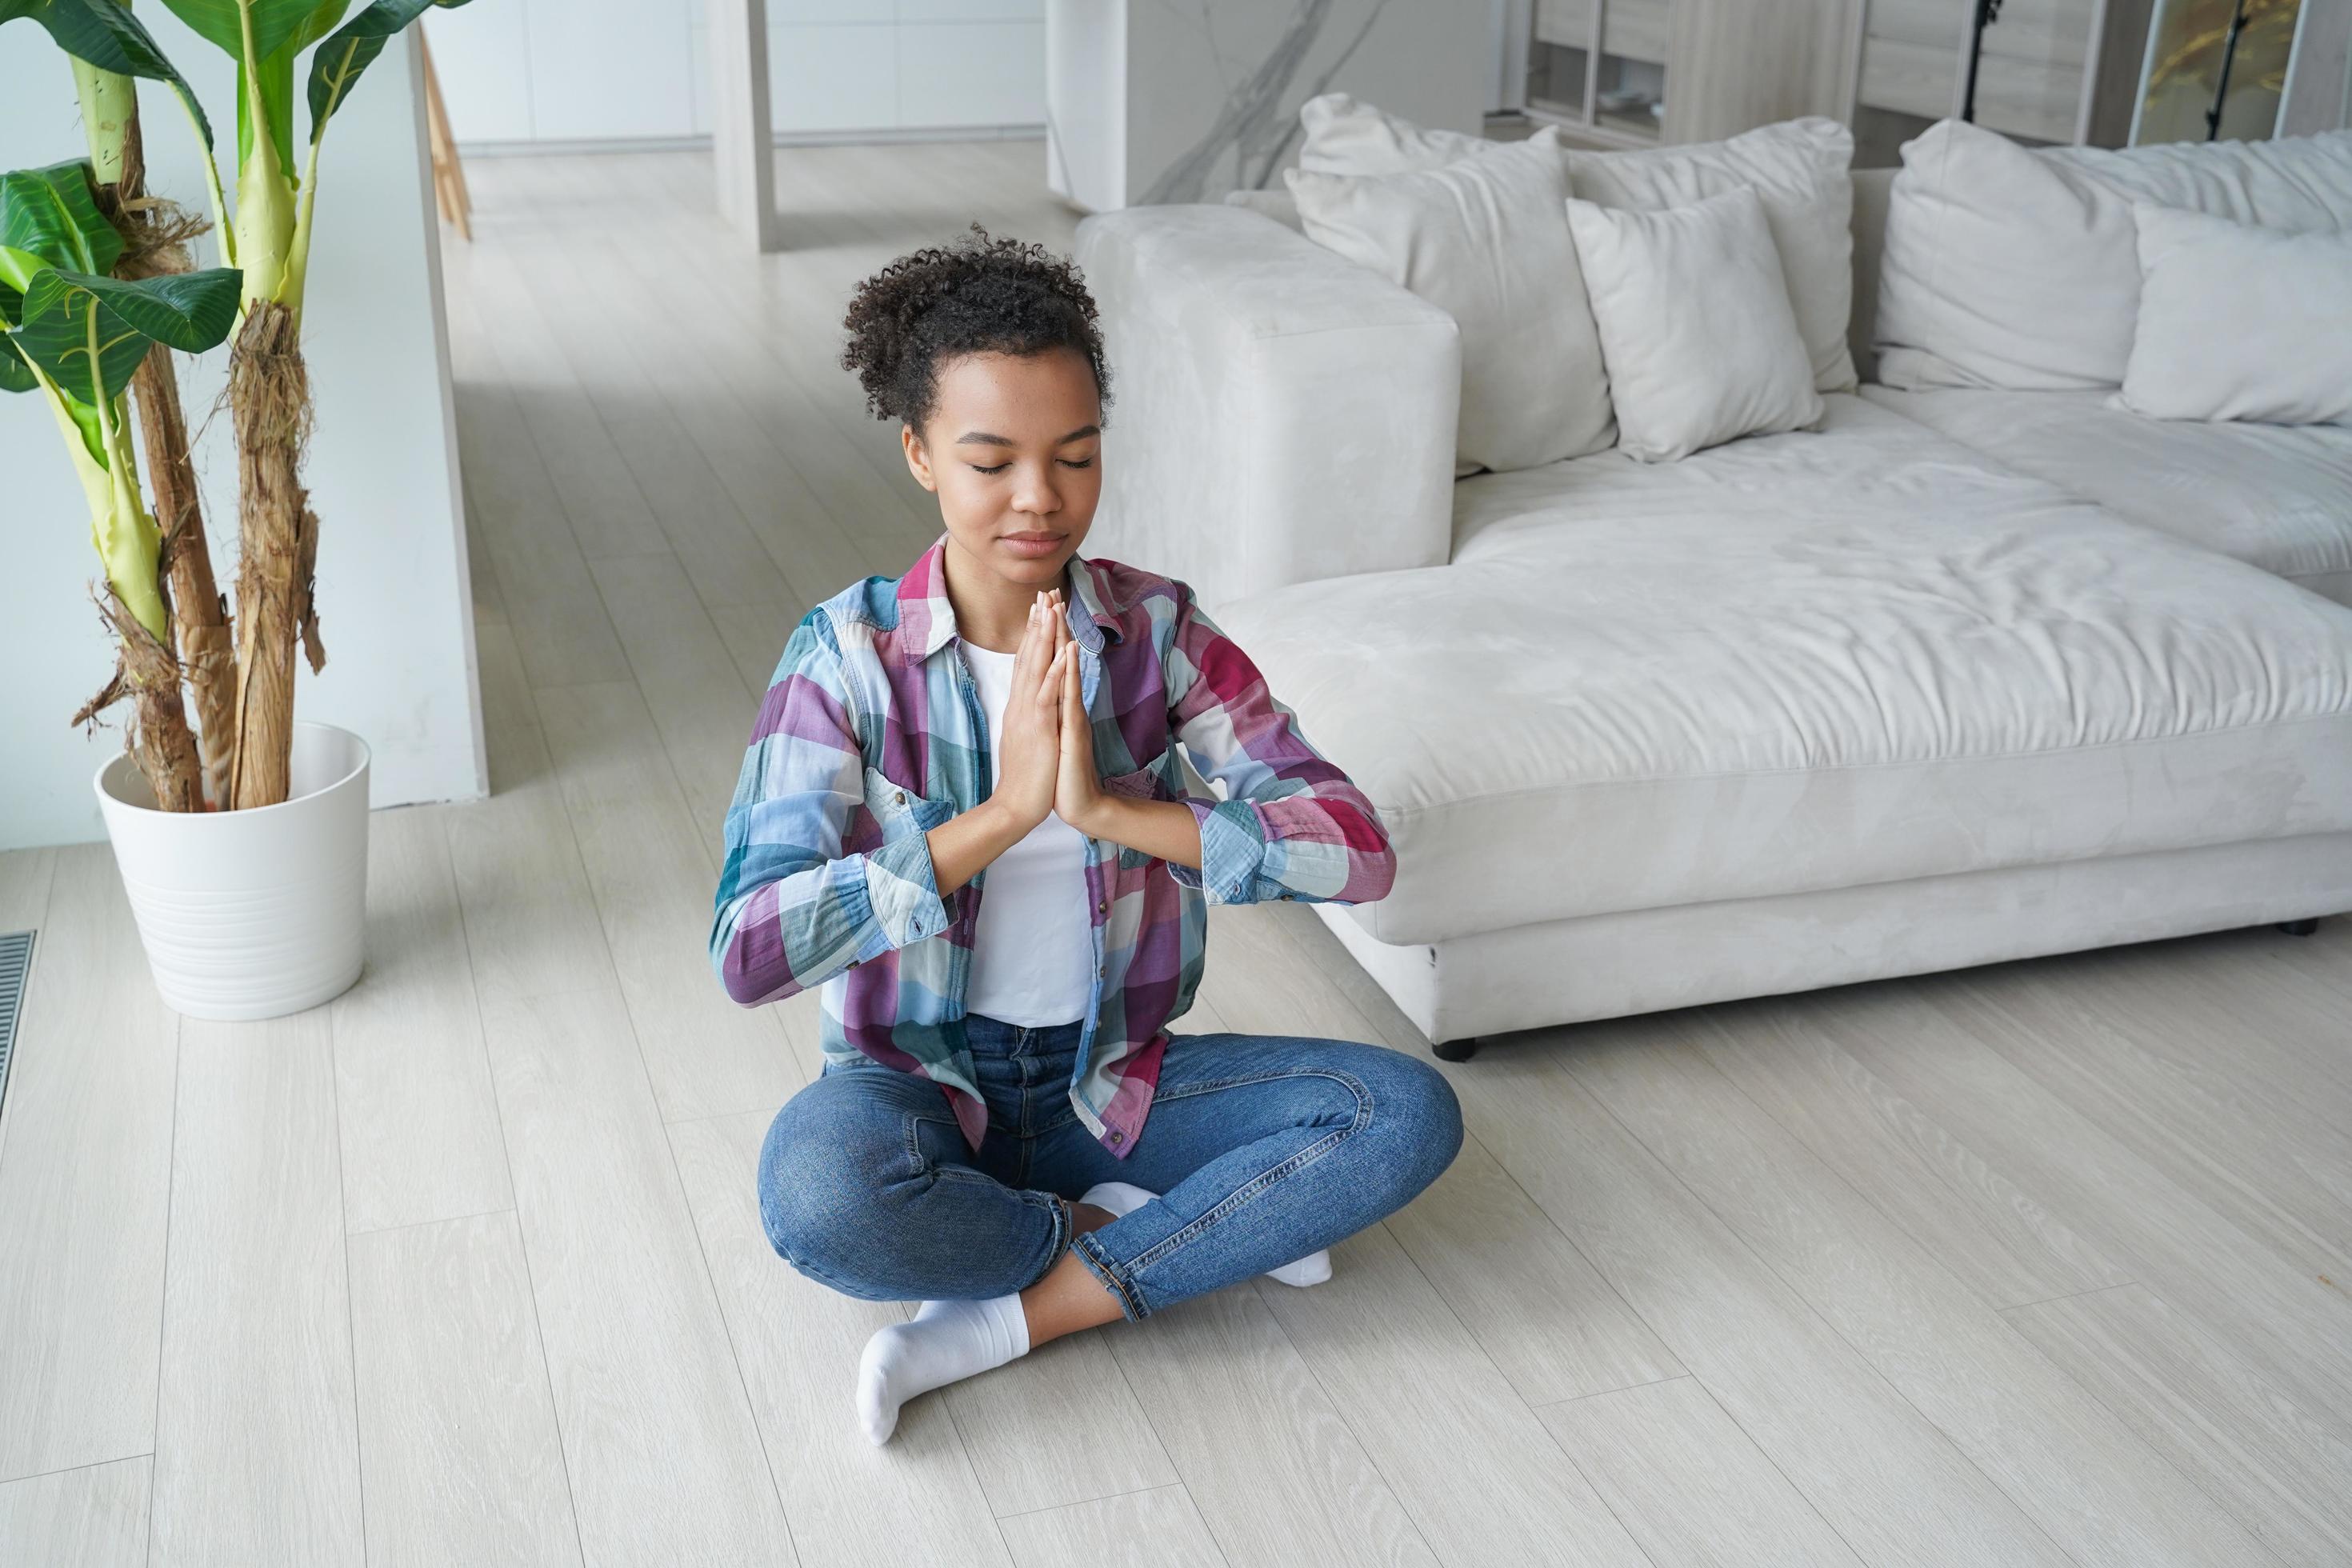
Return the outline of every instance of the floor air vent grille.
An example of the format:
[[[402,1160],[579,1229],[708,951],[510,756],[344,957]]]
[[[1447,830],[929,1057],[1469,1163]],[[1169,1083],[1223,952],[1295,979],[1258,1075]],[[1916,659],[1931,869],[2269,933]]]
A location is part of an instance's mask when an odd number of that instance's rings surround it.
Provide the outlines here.
[[[5,1103],[17,1026],[29,972],[34,933],[30,931],[0,933],[0,1105]]]

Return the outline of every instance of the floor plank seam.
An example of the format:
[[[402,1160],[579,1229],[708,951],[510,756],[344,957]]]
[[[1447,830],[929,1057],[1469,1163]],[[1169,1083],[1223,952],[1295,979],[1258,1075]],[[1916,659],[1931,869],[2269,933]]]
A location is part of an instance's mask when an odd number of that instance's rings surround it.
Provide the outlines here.
[[[142,1458],[152,1458],[152,1449],[142,1453],[130,1454],[18,1476],[0,1478],[0,1488],[99,1468]]]
[[[341,1083],[334,1023],[335,1008],[325,1008],[326,1060],[325,1068],[330,1085],[337,1173],[339,1248],[344,1265],[347,1367],[351,1379],[352,1407],[352,1487],[358,1509],[358,1525],[362,1568],[365,1568],[369,1558],[365,1474],[365,1441],[360,1406],[362,1386],[357,1368],[357,1331],[352,1281],[348,1199],[341,1104]]]
[[[467,957],[467,983],[482,1042],[485,1071],[488,1074],[491,1105],[499,1130],[501,1155],[513,1204],[515,1240],[532,1316],[533,1332],[541,1356],[540,1363],[550,1423],[556,1438],[557,1457],[564,1473],[567,1508],[573,1528],[576,1551],[583,1564],[593,1561],[585,1552],[568,1444],[564,1441],[562,1410],[554,1398],[552,1369],[549,1362],[535,1273],[531,1264],[529,1235],[520,1216],[520,1187],[517,1181],[494,1065],[489,1055],[490,1020],[483,1012],[478,974],[462,895],[457,893],[453,864],[452,888],[454,903]],[[448,842],[449,818],[446,814],[440,821],[445,853],[454,857],[454,847]]]
[[[2137,1280],[2122,1280],[2105,1286],[2099,1286],[2032,1301],[1993,1305],[1993,1311],[2002,1314],[2024,1310],[2055,1302],[2072,1300],[2140,1285]]]
[[[501,1207],[455,1215],[436,1215],[422,1219],[349,1230],[345,1233],[348,1237],[382,1236],[400,1231],[436,1226],[454,1225],[468,1220],[489,1217],[497,1215],[516,1213],[515,1205]]]
[[[1744,1426],[1701,1374],[1694,1373],[1691,1379],[1711,1404],[1741,1436],[1789,1489],[1790,1495],[1801,1500],[1829,1532],[1843,1543],[1857,1563],[1868,1564],[1872,1559],[1840,1530],[1815,1498],[1801,1486],[1759,1437]]]
[[[1265,1300],[1267,1286],[1262,1277],[1249,1281],[1255,1309],[1265,1313],[1289,1352],[1297,1358],[1315,1387],[1355,1444],[1363,1459],[1395,1504],[1419,1541],[1436,1562],[1445,1561],[1431,1542],[1428,1530],[1405,1494],[1398,1489],[1366,1440],[1356,1420],[1326,1384],[1313,1363],[1298,1348],[1280,1319]],[[1439,1306],[1463,1332],[1465,1338],[1482,1357],[1486,1353],[1454,1314],[1451,1305],[1439,1297]],[[1384,1219],[1369,1227],[1389,1236]]]
[[[173,1029],[173,1079],[171,1127],[165,1163],[166,1204],[164,1220],[164,1251],[158,1313],[158,1344],[155,1399],[151,1419],[151,1461],[148,1478],[148,1560],[154,1563],[159,1544],[156,1506],[156,1477],[161,1468],[160,1412],[168,1335],[169,1289],[173,1200],[176,1187],[176,1136],[180,1116],[180,1078],[184,1057],[184,1022],[175,1015]]]
[[[1875,1381],[1939,1439],[1957,1461],[1969,1467],[2014,1510],[2020,1521],[2060,1558],[2074,1560],[2030,1509],[1979,1462],[1958,1436],[1930,1415],[1858,1345],[1833,1322],[1765,1255],[1730,1218],[1721,1214],[1619,1115],[1615,1109],[1587,1085],[1559,1052],[1546,1059],[1616,1125],[1686,1197],[1718,1226],[1737,1247],[1802,1310],[1853,1355],[1858,1372]],[[1843,1174],[1824,1165],[1831,1175],[1853,1191]],[[2016,1335],[2014,1326],[1992,1314],[2006,1332]],[[1808,1157],[1821,1163],[1809,1146],[1801,1145]],[[1821,1506],[1809,1494],[1801,1492],[1818,1511]],[[1660,1334],[1661,1342],[1675,1347]]]

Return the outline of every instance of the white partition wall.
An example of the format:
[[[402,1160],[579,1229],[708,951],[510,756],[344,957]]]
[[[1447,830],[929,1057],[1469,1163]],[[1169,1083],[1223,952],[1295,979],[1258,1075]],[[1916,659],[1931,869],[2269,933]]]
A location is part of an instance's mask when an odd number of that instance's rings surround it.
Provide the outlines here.
[[[1496,37],[1490,0],[1325,0],[1292,5],[1253,0],[1201,0],[1181,6],[1156,0],[1047,0],[1048,179],[1058,192],[1092,211],[1155,203],[1213,200],[1233,188],[1279,184],[1278,169],[1297,162],[1297,109],[1306,99],[1328,90],[1347,90],[1426,126],[1477,132],[1490,101]]]
[[[321,525],[316,594],[329,663],[315,679],[298,658],[297,714],[351,728],[373,747],[374,805],[477,796],[486,790],[436,230],[425,153],[421,81],[411,40],[387,50],[332,124],[322,158],[305,328],[318,424],[305,474]],[[105,682],[114,658],[85,586],[100,571],[80,490],[48,413],[29,395],[0,397],[0,520],[7,556],[0,593],[0,849],[102,837],[89,777],[121,744],[118,728],[86,737],[68,719]],[[84,145],[69,68],[37,26],[21,20],[0,29],[0,153],[12,168],[80,157]],[[231,161],[236,134],[232,63],[159,5],[140,13],[211,110]],[[204,186],[184,121],[169,95],[142,83],[142,117],[153,189],[201,207]],[[236,468],[226,413],[211,419],[196,449],[216,568],[226,593],[234,582]],[[184,363],[183,391],[192,426],[204,425],[222,388],[226,350]],[[205,264],[215,264],[209,237],[197,243]]]

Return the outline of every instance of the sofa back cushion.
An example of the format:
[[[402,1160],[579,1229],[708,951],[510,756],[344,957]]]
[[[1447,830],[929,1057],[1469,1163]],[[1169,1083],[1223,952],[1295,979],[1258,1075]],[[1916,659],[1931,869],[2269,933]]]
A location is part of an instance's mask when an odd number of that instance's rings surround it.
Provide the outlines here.
[[[2237,223],[2228,218],[2141,204],[2135,207],[2143,285],[2133,346],[2117,401],[2134,412],[2155,418],[2258,422],[2283,425],[2352,424],[2352,235],[2297,234]]]
[[[1759,196],[1753,187],[1735,186],[1702,201],[1664,209],[1611,208],[1572,198],[1566,205],[1603,349],[1622,451],[1642,462],[1671,461],[1741,437],[1807,428],[1818,425],[1825,409],[1791,306],[1776,245]]]
[[[2130,355],[2140,287],[2134,201],[2217,216],[2285,232],[2339,233],[2352,227],[2352,131],[2273,141],[2161,144],[2119,151],[2080,147],[2028,149],[1978,126],[1947,120],[1905,145],[1887,214],[1875,331],[1879,379],[1895,387],[1986,386],[2021,391],[2119,387]]]
[[[1422,127],[1342,92],[1329,92],[1307,100],[1298,111],[1303,134],[1298,167],[1312,173],[1350,175],[1378,175],[1433,169],[1499,145],[1482,135]]]
[[[1456,432],[1457,468],[1516,469],[1599,451],[1614,444],[1615,431],[1597,333],[1567,218],[1566,168],[1556,128],[1432,169],[1360,177],[1293,169],[1285,174],[1307,237],[1448,311],[1461,330],[1462,402]]]
[[[1770,230],[1818,391],[1852,391],[1857,377],[1846,341],[1852,309],[1852,134],[1846,127],[1824,117],[1807,117],[1761,127],[1717,142],[1610,153],[1570,152],[1570,194],[1605,207],[1652,210],[1685,206],[1743,185],[1757,192]]]

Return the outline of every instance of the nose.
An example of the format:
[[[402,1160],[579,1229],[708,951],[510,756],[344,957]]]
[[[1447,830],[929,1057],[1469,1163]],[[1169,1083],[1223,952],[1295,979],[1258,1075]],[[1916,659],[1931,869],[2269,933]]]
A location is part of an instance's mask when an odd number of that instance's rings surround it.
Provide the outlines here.
[[[1024,468],[1012,500],[1012,509],[1017,512],[1041,518],[1049,517],[1060,510],[1062,506],[1057,489],[1045,469]]]

